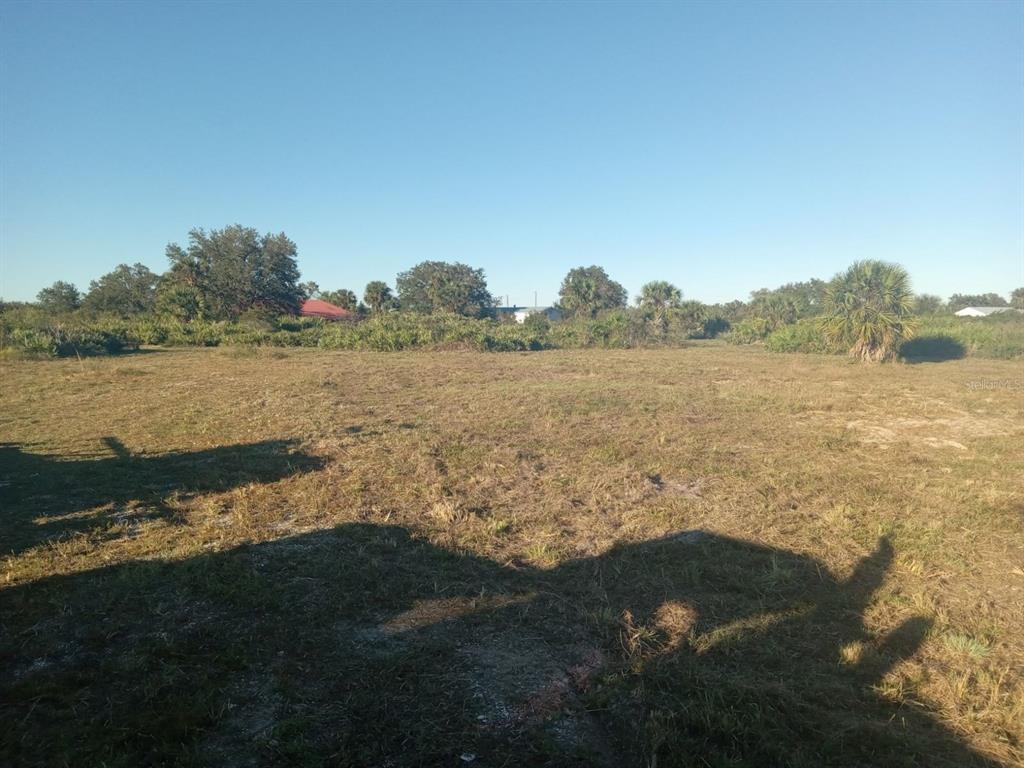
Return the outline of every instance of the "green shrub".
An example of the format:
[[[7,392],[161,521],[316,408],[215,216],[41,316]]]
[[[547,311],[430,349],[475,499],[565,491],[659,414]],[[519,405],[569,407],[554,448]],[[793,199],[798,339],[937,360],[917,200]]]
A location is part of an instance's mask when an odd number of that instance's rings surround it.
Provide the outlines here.
[[[734,324],[724,338],[730,343],[737,344],[751,344],[763,341],[769,333],[769,323],[762,317],[749,317]]]
[[[824,354],[838,354],[841,350],[834,344],[829,342],[822,331],[820,321],[815,318],[808,318],[786,325],[781,325],[764,339],[766,348],[775,352],[798,352]]]
[[[645,329],[646,319],[628,310],[612,310],[603,313],[589,321],[589,335],[592,345],[603,348],[626,348],[637,346],[647,335]]]
[[[138,345],[180,346],[285,347],[320,347],[326,349],[379,351],[464,349],[493,352],[588,348],[631,348],[641,346],[680,346],[690,339],[710,335],[705,308],[694,301],[673,309],[666,322],[656,326],[641,309],[615,309],[590,317],[551,322],[541,315],[533,316],[524,324],[449,314],[424,315],[405,312],[381,313],[359,322],[327,322],[318,318],[276,317],[261,313],[249,313],[242,322],[178,319],[169,315],[147,315],[126,319],[77,313],[59,319],[23,306],[0,312],[0,346],[42,355],[107,354]]]
[[[527,316],[522,324],[527,329],[542,334],[546,334],[551,328],[551,322],[545,314],[538,312]]]
[[[29,328],[16,328],[5,334],[3,346],[29,355],[56,356],[58,351],[58,346],[52,335],[48,332]]]
[[[0,343],[3,347],[34,356],[85,356],[101,354],[116,354],[132,344],[122,329],[56,324],[38,328],[3,328]]]
[[[237,319],[237,324],[247,328],[265,331],[272,331],[277,330],[277,314],[269,310],[261,308],[253,307],[242,313]]]
[[[211,335],[216,337],[216,345],[233,346],[262,346],[270,343],[276,333],[266,329],[259,328],[249,325],[229,325],[225,327],[213,329]]]
[[[546,349],[546,327],[538,322],[530,323],[529,318],[525,324],[498,324],[489,337],[488,346],[489,351],[534,351]]]
[[[58,356],[114,354],[119,353],[126,347],[131,345],[123,329],[77,326],[79,327],[58,327],[52,330],[57,349]]]
[[[967,356],[1008,359],[1024,358],[1024,313],[1004,313],[986,318],[960,318],[950,315],[928,315],[920,318],[915,336],[903,342],[898,351],[900,357],[909,361],[937,361],[955,359]],[[818,319],[807,318],[767,333],[764,323],[758,318],[747,318],[733,325],[724,338],[733,343],[746,344],[763,341],[767,349],[778,352],[796,352],[834,354],[843,351],[828,343],[821,331]]]
[[[921,317],[917,337],[947,337],[962,345],[967,356],[1007,359],[1014,359],[1024,357],[1024,313],[1014,312],[1007,312],[983,318],[962,318],[951,315],[933,315]]]
[[[547,347],[544,332],[539,328],[510,323],[501,323],[492,319],[477,319],[445,314],[437,315],[422,315],[392,313],[376,316],[359,323],[338,323],[327,325],[319,335],[319,346],[329,349],[384,351],[397,351],[405,349],[470,349],[482,351],[521,351],[542,349]]]
[[[166,343],[171,334],[169,326],[173,324],[180,327],[179,321],[170,321],[147,317],[133,322],[128,331],[130,337],[139,344],[154,345],[161,345]]]
[[[645,346],[679,346],[691,339],[704,337],[705,316],[703,306],[695,302],[686,302],[682,306],[669,311],[664,324],[655,323],[650,316],[641,309],[617,309],[604,312],[594,318],[584,317],[573,318],[551,324],[544,337],[548,346],[554,348],[631,348]]]

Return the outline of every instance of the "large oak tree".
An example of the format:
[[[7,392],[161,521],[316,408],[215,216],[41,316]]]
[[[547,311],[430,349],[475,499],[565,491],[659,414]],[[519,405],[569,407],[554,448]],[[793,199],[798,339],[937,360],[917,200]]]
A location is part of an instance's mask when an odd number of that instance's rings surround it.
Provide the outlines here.
[[[621,284],[611,279],[601,266],[575,267],[564,278],[559,293],[561,307],[569,316],[595,316],[599,311],[627,306],[627,292]]]
[[[156,303],[156,291],[160,277],[143,264],[137,263],[133,265],[120,264],[113,270],[90,283],[90,289],[83,302],[83,307],[92,311],[116,314],[124,317],[153,311]]]
[[[461,263],[451,263],[435,261],[425,261],[398,275],[397,282],[399,302],[404,310],[422,313],[448,312],[476,317],[484,316],[490,313],[494,306],[494,300],[488,290],[483,270],[473,268]]]
[[[41,307],[49,312],[69,312],[79,308],[81,304],[81,295],[74,284],[64,281],[56,281],[50,286],[39,291],[37,295],[37,300]]]
[[[195,297],[205,316],[220,319],[234,319],[247,310],[255,308],[284,313],[297,313],[303,297],[303,290],[300,286],[296,244],[283,233],[260,235],[255,228],[232,225],[219,230],[192,229],[186,249],[174,243],[167,246],[167,256],[171,265],[163,290],[181,292],[186,287]]]

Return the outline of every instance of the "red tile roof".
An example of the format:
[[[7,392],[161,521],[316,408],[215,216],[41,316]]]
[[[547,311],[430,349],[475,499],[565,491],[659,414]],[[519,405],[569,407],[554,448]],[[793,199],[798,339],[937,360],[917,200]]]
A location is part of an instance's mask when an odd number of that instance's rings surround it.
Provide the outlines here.
[[[300,309],[300,315],[305,316],[320,317],[325,319],[334,320],[352,319],[356,315],[350,311],[324,301],[317,299],[307,299],[302,305]]]

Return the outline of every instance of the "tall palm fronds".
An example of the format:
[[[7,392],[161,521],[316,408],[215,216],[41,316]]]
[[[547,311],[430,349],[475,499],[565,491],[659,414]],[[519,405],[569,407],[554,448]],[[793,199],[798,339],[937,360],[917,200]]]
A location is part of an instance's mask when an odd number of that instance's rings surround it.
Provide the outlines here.
[[[640,295],[636,301],[638,306],[650,313],[651,322],[663,337],[667,333],[669,311],[680,306],[682,293],[678,287],[666,281],[651,281],[642,286]]]
[[[756,302],[754,309],[756,315],[764,320],[769,331],[773,331],[784,325],[795,323],[799,316],[799,310],[792,298],[779,295],[772,295]]]
[[[914,328],[912,309],[914,301],[907,272],[898,265],[872,260],[854,262],[846,272],[836,276],[826,292],[825,311],[822,320],[822,330],[830,341],[839,345],[850,345],[849,354],[864,361],[879,362],[893,358],[903,340],[912,337]]]

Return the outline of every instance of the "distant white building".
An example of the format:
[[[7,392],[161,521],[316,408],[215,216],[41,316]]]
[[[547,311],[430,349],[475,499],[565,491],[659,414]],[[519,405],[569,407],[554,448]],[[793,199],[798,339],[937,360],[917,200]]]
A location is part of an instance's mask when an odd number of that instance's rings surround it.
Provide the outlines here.
[[[527,307],[515,309],[513,313],[516,322],[520,324],[525,323],[526,319],[533,315],[542,314],[550,321],[559,321],[562,317],[562,312],[558,308],[552,307]]]
[[[1005,312],[1016,311],[1015,308],[1003,306],[980,306],[976,307],[966,307],[954,313],[957,317],[986,317],[991,315]]]

